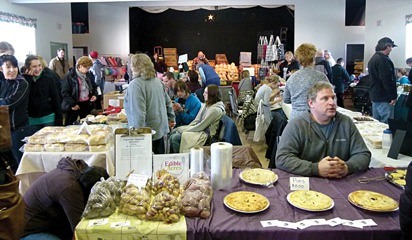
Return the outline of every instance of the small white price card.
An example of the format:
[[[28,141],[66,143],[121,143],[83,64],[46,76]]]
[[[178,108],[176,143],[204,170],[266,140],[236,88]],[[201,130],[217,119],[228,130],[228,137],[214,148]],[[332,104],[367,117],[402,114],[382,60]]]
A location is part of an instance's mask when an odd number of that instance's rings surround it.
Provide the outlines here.
[[[309,178],[307,177],[290,177],[290,190],[309,190]]]
[[[89,226],[99,226],[103,225],[108,224],[108,218],[105,218],[101,219],[95,219],[89,220]]]
[[[115,222],[111,223],[111,228],[122,227],[129,227],[130,225],[130,221],[122,221],[118,222]]]
[[[127,183],[126,185],[132,184],[140,188],[144,188],[146,186],[147,180],[151,177],[146,175],[140,174],[130,174],[130,177],[129,175]]]

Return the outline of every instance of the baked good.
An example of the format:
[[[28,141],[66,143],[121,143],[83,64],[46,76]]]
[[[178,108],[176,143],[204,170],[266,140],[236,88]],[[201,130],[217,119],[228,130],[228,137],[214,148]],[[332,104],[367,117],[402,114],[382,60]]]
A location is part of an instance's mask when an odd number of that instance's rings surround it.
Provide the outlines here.
[[[234,192],[227,195],[224,199],[224,204],[230,208],[234,210],[240,211],[243,212],[256,212],[261,211],[265,209],[269,206],[270,203],[268,199],[264,196],[260,194],[254,192],[244,191],[237,191],[239,192]]]
[[[29,137],[28,136],[27,143],[32,144],[46,144],[47,142],[47,137],[49,133],[44,133],[40,134],[35,134]]]
[[[62,134],[61,132],[53,132],[49,134],[48,133],[46,141],[50,144],[51,143],[59,143],[61,138]]]
[[[351,203],[361,208],[368,210],[381,212],[394,211],[398,209],[398,202],[397,202],[393,199],[383,194],[371,191],[363,190],[359,190],[353,192],[349,194],[348,198]]]
[[[240,173],[240,178],[246,182],[254,184],[259,184],[261,185],[268,184],[272,183],[276,181],[278,177],[277,176],[274,172],[266,169],[254,168],[256,169],[251,169],[245,170]]]
[[[65,135],[61,137],[60,141],[63,143],[73,143],[84,144],[88,144],[89,135],[87,134],[78,134],[80,135],[74,134],[65,134]]]
[[[45,144],[44,147],[45,151],[50,152],[61,152],[65,150],[64,145],[65,144],[58,143],[55,143],[51,144]]]
[[[332,207],[333,201],[330,197],[320,192],[309,190],[298,190],[293,192],[292,192],[288,195],[288,199],[287,200],[294,206],[305,210],[316,211],[320,211],[329,209]]]
[[[107,144],[110,136],[108,132],[104,131],[100,132],[97,132],[92,134],[88,139],[88,144],[91,145],[100,145]]]
[[[65,145],[65,151],[68,152],[80,152],[87,151],[87,145],[85,144],[68,143],[67,143]]]
[[[105,145],[93,145],[89,146],[89,151],[92,152],[97,152],[108,151],[108,145],[104,144]]]
[[[399,187],[404,187],[406,184],[406,179],[405,181],[407,170],[405,169],[396,169],[396,170],[389,172],[388,171],[385,175],[388,181],[394,184]]]
[[[43,150],[43,145],[39,144],[32,144],[26,143],[24,146],[24,151],[27,152],[42,152]]]

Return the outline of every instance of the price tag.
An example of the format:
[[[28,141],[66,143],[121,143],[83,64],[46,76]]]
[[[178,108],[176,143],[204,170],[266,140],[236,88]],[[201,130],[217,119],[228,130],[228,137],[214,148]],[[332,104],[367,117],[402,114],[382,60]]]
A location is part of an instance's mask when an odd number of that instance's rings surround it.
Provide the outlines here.
[[[309,178],[307,177],[290,177],[290,190],[309,190]]]
[[[140,174],[130,174],[126,185],[132,184],[140,188],[144,188],[146,185],[147,181],[150,177],[146,175]]]

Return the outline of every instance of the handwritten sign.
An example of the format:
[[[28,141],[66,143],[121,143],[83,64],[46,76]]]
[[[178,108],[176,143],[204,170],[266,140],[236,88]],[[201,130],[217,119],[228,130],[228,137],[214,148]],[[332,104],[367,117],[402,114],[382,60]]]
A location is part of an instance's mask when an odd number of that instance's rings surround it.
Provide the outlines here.
[[[132,184],[140,188],[144,188],[146,185],[147,181],[151,176],[140,174],[130,174],[130,177],[129,175],[127,183],[126,185]]]
[[[290,190],[309,190],[309,178],[307,177],[290,177]]]

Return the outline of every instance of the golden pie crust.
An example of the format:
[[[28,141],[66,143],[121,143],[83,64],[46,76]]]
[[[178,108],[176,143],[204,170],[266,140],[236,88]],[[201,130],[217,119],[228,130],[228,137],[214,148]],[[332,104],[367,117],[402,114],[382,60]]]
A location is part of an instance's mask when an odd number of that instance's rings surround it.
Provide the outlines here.
[[[359,190],[353,192],[349,194],[348,198],[351,203],[361,208],[368,210],[381,212],[394,211],[398,209],[398,202],[397,202],[393,199],[383,194],[371,191],[363,190]]]
[[[256,212],[265,210],[268,207],[270,203],[268,199],[264,196],[260,194],[254,192],[244,191],[237,191],[239,192],[234,192],[227,195],[224,199],[224,204],[230,208],[237,211],[244,212]]]
[[[398,186],[399,187],[404,187],[406,184],[406,178],[407,170],[405,169],[396,169],[396,170],[389,172],[386,173],[385,176],[388,181]]]
[[[320,211],[324,210],[329,209],[332,207],[333,201],[330,197],[320,192],[309,190],[296,190],[298,191],[291,192],[288,196],[288,201],[293,205],[296,207],[307,210],[316,211]]]
[[[256,169],[251,169],[245,170],[240,173],[240,177],[243,181],[254,184],[260,184],[262,185],[275,182],[278,178],[276,174],[272,171],[266,169],[254,168]]]

